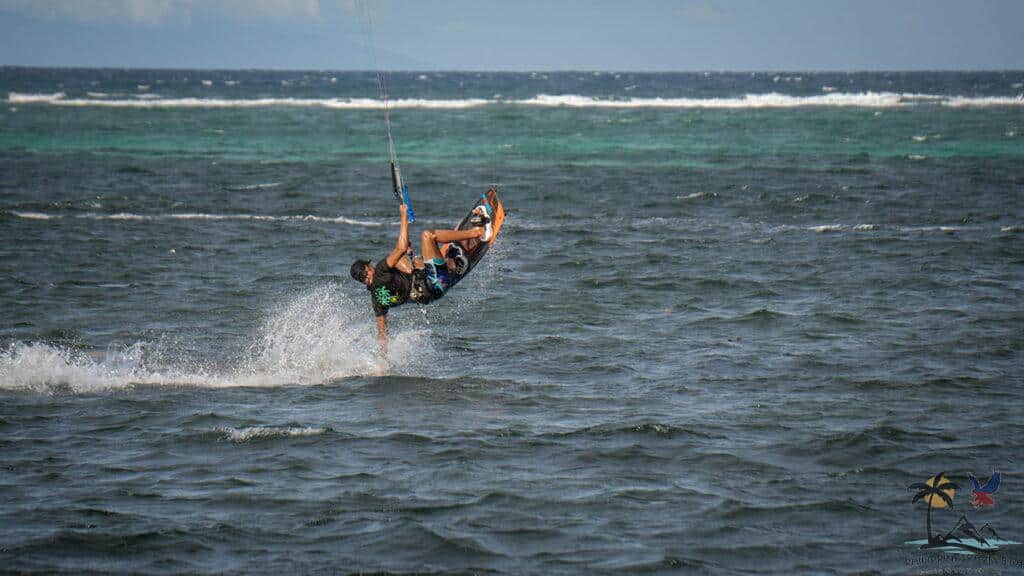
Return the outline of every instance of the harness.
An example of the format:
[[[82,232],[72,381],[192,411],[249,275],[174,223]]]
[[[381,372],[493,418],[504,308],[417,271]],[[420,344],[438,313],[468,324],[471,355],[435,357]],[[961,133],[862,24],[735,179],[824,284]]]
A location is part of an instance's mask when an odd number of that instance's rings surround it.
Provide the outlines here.
[[[426,277],[426,273],[424,269],[414,269],[412,275],[412,284],[409,295],[409,300],[415,302],[423,304],[429,303],[433,298],[433,294],[429,288],[428,281]]]

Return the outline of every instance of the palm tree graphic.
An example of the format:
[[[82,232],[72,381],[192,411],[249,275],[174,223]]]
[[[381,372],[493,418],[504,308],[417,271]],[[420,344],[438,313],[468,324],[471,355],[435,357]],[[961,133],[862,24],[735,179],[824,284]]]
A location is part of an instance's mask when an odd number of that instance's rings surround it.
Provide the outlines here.
[[[931,509],[952,507],[955,491],[959,486],[945,477],[945,472],[941,472],[923,483],[917,483],[910,485],[907,489],[918,490],[913,499],[912,504],[922,499],[927,504],[926,521],[926,527],[928,538],[928,545],[935,545],[942,541],[941,537],[932,533],[931,524]]]

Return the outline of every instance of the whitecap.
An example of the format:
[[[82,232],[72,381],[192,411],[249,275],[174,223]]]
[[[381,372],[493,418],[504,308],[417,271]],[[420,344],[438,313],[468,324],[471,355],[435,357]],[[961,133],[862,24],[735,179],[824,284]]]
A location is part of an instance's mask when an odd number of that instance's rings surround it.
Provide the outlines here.
[[[346,110],[376,110],[385,108],[385,102],[381,100],[362,98],[345,99],[341,98],[317,99],[289,98],[226,99],[222,98],[166,98],[156,94],[144,94],[134,95],[132,99],[112,99],[66,98],[64,93],[52,94],[25,94],[9,93],[8,102],[21,103],[46,104],[71,107],[137,108],[146,109],[180,108],[213,109],[282,107],[339,109]],[[454,109],[472,108],[492,103],[492,101],[483,99],[436,100],[422,99],[400,99],[387,102],[391,108]]]
[[[714,192],[700,191],[701,192],[696,192],[685,195],[677,195],[676,197],[677,199],[686,200],[696,199],[706,197],[715,197],[718,195]]]
[[[140,221],[151,220],[152,218],[148,216],[130,213],[119,213],[108,215],[107,218],[111,220],[122,221]]]
[[[1019,106],[1024,106],[1024,94],[1013,97],[952,97],[942,103],[950,107],[996,107]]]
[[[807,230],[820,233],[824,233],[837,232],[842,231],[847,228],[846,226],[837,224],[831,224],[829,225],[821,225],[808,227]]]
[[[229,186],[228,189],[235,191],[247,191],[269,189],[278,187],[284,184],[283,182],[270,182],[266,183],[260,183],[247,185],[233,186]]]
[[[1024,105],[1024,96],[1010,97],[971,97],[889,92],[872,92],[850,93],[823,90],[825,94],[810,96],[795,96],[773,92],[720,98],[612,98],[567,94],[559,95],[539,94],[531,98],[512,100],[471,98],[465,99],[401,99],[388,102],[394,108],[457,109],[505,103],[513,105],[551,107],[640,108],[676,108],[741,109],[819,107],[850,107],[887,108],[935,104],[957,107],[974,106],[1009,106]],[[316,107],[332,109],[382,109],[385,105],[383,100],[364,98],[263,98],[241,99],[209,98],[169,98],[150,93],[136,94],[130,99],[104,98],[67,98],[63,92],[44,94],[23,94],[12,92],[7,96],[10,103],[34,103],[67,106],[99,106],[133,108],[201,108]]]
[[[26,93],[8,92],[8,102],[18,104],[49,103],[51,104],[56,103],[64,99],[66,95],[64,92],[48,93]]]
[[[304,437],[320,435],[326,432],[327,428],[309,427],[285,427],[265,426],[241,427],[240,428],[226,427],[218,427],[213,431],[224,436],[231,442],[242,443],[254,440],[295,437]]]
[[[56,218],[60,218],[60,216],[47,214],[38,212],[26,211],[10,211],[10,214],[20,218],[34,220],[50,220]]]
[[[903,227],[899,229],[902,232],[940,232],[950,234],[955,233],[961,230],[961,227],[945,226],[918,226],[914,227]]]
[[[464,99],[400,99],[388,102],[392,108],[459,109],[501,104],[546,107],[610,108],[744,109],[827,107],[892,108],[919,105],[939,104],[957,107],[1023,105],[1024,101],[1021,97],[948,97],[936,95],[884,92],[840,93],[833,92],[812,96],[795,96],[772,92],[719,98],[613,98],[568,94],[559,95],[539,94],[530,98],[514,100],[472,98]],[[133,95],[131,99],[103,98],[67,98],[64,93],[42,94],[21,94],[11,92],[8,97],[10,103],[31,103],[64,106],[99,106],[117,108],[235,108],[281,107],[316,108],[358,110],[365,109],[384,109],[384,100],[365,98],[262,98],[240,99],[212,98],[171,98],[149,93]]]
[[[612,99],[578,95],[556,95],[540,94],[532,98],[512,102],[519,105],[612,108],[665,108],[748,109],[812,107],[897,107],[906,105],[913,96],[893,93],[832,93],[816,96],[793,96],[774,92],[763,94],[747,94],[741,97],[709,98],[646,98]]]

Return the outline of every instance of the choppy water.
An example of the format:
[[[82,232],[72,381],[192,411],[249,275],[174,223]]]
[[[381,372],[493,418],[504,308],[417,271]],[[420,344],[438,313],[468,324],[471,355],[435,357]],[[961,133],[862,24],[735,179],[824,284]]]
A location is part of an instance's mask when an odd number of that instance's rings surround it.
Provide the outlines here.
[[[603,573],[914,573],[942,562],[903,544],[924,537],[924,510],[906,487],[943,470],[960,485],[953,510],[933,510],[935,530],[947,530],[964,513],[1012,542],[1024,536],[1021,476],[1024,251],[1024,72],[884,74],[397,74],[392,79],[395,132],[417,215],[425,227],[451,226],[489,184],[498,184],[509,213],[502,236],[479,270],[436,305],[392,312],[392,374],[374,377],[374,329],[367,294],[347,277],[354,257],[381,258],[394,242],[397,216],[384,161],[382,113],[373,76],[359,73],[43,70],[5,68],[0,73],[0,315],[0,572],[79,573],[421,573],[580,574]],[[1004,478],[993,509],[972,510],[967,472],[986,478],[997,467]],[[1008,547],[983,566],[1011,573],[1022,565],[1020,546]]]

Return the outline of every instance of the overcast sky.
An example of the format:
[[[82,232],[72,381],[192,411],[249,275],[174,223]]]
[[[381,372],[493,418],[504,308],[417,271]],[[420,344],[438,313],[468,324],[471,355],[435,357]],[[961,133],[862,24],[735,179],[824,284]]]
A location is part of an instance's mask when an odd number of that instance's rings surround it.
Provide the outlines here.
[[[0,0],[0,65],[208,68],[483,70],[811,70],[1024,69],[1024,0],[406,0]]]

